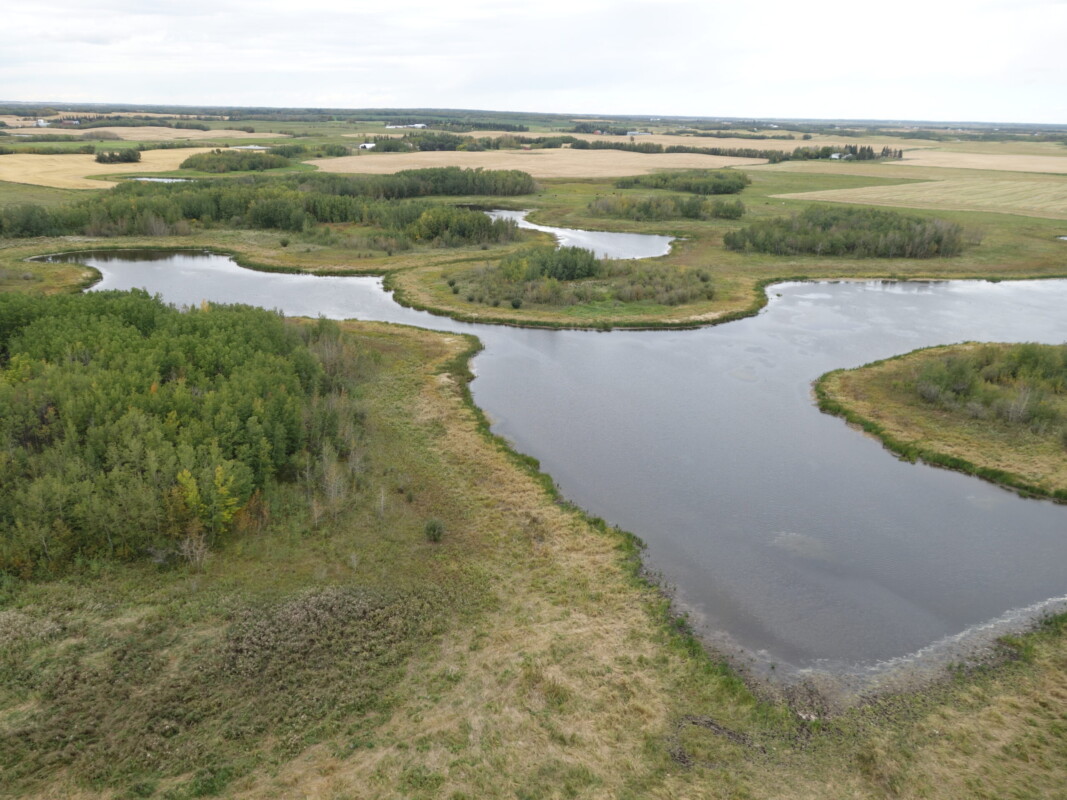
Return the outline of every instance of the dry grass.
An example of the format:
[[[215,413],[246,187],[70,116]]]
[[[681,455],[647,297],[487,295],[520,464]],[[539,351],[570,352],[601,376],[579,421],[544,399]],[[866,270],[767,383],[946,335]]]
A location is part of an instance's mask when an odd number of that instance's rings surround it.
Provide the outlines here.
[[[1010,153],[984,153],[962,152],[945,149],[922,149],[906,151],[902,161],[889,162],[890,165],[934,167],[958,169],[1067,174],[1067,148],[1062,156],[1048,155],[1034,155]]]
[[[995,212],[1056,219],[1067,219],[1067,180],[1047,180],[1039,181],[1017,180],[963,179],[932,181],[892,186],[879,186],[774,195],[782,199],[821,201],[916,208]]]
[[[182,148],[143,151],[141,162],[124,164],[101,164],[95,161],[95,156],[84,154],[40,155],[18,153],[0,156],[0,181],[5,181],[68,189],[95,189],[106,188],[116,185],[114,181],[90,180],[88,176],[104,174],[134,174],[175,170],[189,155],[209,151],[205,148]]]
[[[578,150],[562,149],[486,151],[482,152],[442,151],[390,154],[370,154],[328,159],[314,159],[307,162],[329,172],[381,174],[390,174],[401,170],[431,167],[454,166],[470,168],[523,170],[536,178],[606,178],[649,173],[658,170],[676,168],[701,168],[710,169],[764,163],[758,159],[727,158],[693,154],[646,154],[609,150]]]

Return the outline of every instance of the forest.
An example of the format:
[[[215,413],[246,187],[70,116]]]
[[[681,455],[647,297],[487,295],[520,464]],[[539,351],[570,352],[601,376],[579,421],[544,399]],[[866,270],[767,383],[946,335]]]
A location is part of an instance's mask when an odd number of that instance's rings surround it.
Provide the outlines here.
[[[324,326],[296,329],[275,313],[249,307],[211,306],[179,311],[140,291],[50,297],[0,294],[0,482],[6,489],[0,496],[0,572],[23,578],[59,575],[99,560],[193,560],[239,529],[253,524],[274,481],[293,481],[344,459],[354,446],[356,414],[346,388],[335,385],[307,344],[323,335]]]

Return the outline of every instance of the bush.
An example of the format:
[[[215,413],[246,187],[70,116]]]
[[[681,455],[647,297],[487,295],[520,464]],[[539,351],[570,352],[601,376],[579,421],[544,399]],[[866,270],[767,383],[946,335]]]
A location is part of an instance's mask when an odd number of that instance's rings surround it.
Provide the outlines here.
[[[445,530],[445,526],[439,519],[431,518],[425,523],[424,532],[427,540],[434,543],[438,543],[442,540]]]

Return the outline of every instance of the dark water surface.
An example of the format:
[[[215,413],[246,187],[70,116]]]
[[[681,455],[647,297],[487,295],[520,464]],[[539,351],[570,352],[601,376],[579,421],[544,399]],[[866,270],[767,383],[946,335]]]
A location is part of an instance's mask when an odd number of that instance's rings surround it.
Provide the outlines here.
[[[105,275],[97,289],[144,287],[172,303],[241,302],[281,309],[285,314],[383,320],[479,335],[486,348],[475,360],[474,399],[519,450],[539,458],[570,500],[641,537],[648,545],[647,562],[671,584],[702,630],[725,646],[737,645],[764,667],[775,663],[779,674],[815,668],[841,674],[868,675],[918,651],[951,651],[952,643],[1029,618],[1067,594],[1067,508],[1023,498],[972,477],[897,460],[872,440],[814,408],[809,383],[826,370],[857,365],[924,346],[970,340],[1064,342],[1067,338],[1067,282],[826,283],[774,285],[768,307],[756,317],[701,330],[610,333],[532,330],[466,324],[399,307],[372,278],[331,278],[251,272],[237,267],[228,257],[199,254],[90,254],[76,257]]]

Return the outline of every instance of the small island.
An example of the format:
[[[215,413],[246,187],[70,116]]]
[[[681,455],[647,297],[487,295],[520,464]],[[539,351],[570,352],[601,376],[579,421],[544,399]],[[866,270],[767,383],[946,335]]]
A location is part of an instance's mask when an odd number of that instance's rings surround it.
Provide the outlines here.
[[[854,369],[829,372],[816,382],[815,389],[821,410],[841,416],[882,440],[886,447],[904,457],[977,475],[1030,496],[1046,497],[1067,503],[1067,345],[968,343],[925,349]]]

